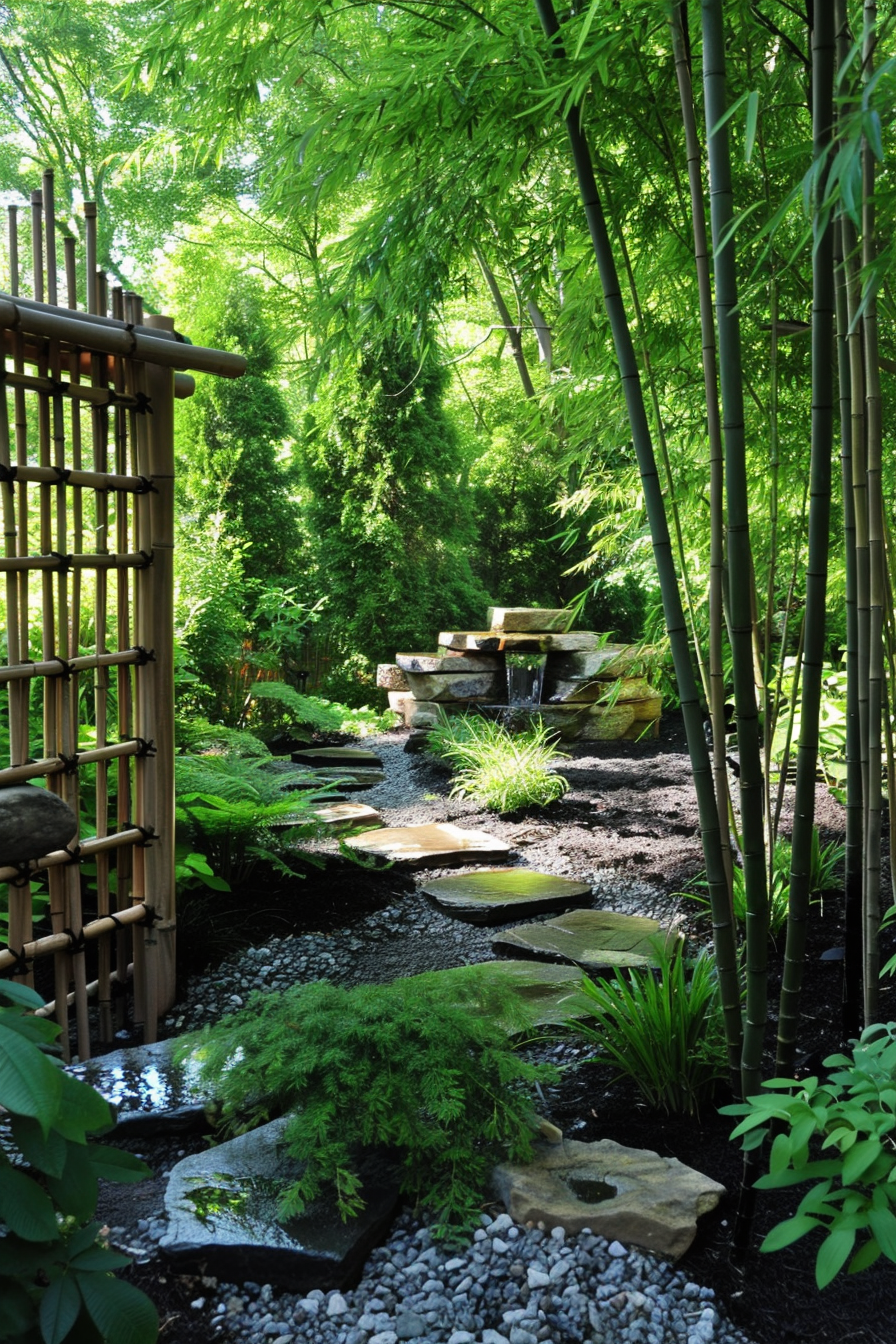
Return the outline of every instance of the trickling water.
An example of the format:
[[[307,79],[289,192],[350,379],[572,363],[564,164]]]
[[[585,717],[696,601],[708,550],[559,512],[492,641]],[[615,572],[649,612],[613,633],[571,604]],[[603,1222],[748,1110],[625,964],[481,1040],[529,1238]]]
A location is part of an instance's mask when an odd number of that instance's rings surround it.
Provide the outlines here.
[[[533,708],[540,705],[546,664],[546,654],[530,654],[508,653],[506,657],[506,668],[508,695],[508,708]]]

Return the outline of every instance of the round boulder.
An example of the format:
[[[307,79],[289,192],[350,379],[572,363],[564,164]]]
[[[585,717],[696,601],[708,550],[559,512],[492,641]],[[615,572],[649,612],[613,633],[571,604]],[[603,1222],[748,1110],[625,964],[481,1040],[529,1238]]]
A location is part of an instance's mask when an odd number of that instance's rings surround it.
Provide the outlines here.
[[[71,807],[60,797],[46,789],[29,784],[23,784],[0,789],[0,865],[18,864],[40,857],[67,846],[76,834],[78,819]]]

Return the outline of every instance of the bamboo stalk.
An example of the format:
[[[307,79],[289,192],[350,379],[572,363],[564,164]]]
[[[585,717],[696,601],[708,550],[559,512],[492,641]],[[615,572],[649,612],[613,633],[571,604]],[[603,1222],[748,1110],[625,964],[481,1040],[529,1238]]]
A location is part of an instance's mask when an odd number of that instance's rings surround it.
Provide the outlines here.
[[[47,662],[30,662],[0,667],[0,683],[26,680],[41,677],[69,676],[73,671],[83,671],[93,668],[108,667],[124,663],[135,664],[144,661],[148,655],[143,648],[131,648],[120,652],[101,654],[80,655],[66,660],[60,659]]]
[[[100,1012],[104,1011],[101,993],[103,982],[101,978],[97,978],[89,983],[86,987],[86,992],[89,999],[96,997],[100,999]],[[106,983],[107,991],[111,983],[124,984],[132,978],[133,970],[132,964],[126,968],[124,976],[121,976],[117,970],[111,972]],[[55,1009],[55,1000],[47,1003],[41,1008],[35,1010],[34,1017],[48,1017],[53,1016]],[[74,993],[69,993],[66,1000],[70,1007],[74,1001]],[[104,937],[101,947],[108,946],[108,939]]]
[[[91,857],[95,855],[146,843],[146,836],[143,830],[137,827],[129,827],[123,830],[106,836],[88,837],[80,842],[77,851],[59,850],[31,861],[23,868],[29,873],[33,875],[70,864],[76,864],[82,859]],[[21,874],[19,866],[6,865],[0,868],[0,882],[11,882],[19,878]]]
[[[30,960],[57,953],[71,948],[73,940],[69,933],[59,932],[30,942],[16,951],[9,949],[0,951],[0,971],[7,969],[23,957]],[[132,905],[129,910],[118,913],[114,920],[108,916],[92,921],[83,927],[80,934],[86,941],[91,941],[114,932],[118,924],[124,925],[135,924],[145,920],[151,908],[141,905]]]

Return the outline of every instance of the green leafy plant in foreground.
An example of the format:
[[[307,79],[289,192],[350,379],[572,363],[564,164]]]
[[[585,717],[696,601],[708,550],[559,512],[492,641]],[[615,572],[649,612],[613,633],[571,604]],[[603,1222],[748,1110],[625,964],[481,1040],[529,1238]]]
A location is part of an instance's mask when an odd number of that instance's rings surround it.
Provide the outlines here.
[[[696,1114],[712,1096],[718,1082],[728,1075],[725,1044],[713,955],[703,951],[691,964],[684,958],[681,940],[667,941],[661,937],[654,940],[656,966],[624,972],[617,967],[606,980],[594,981],[585,976],[581,988],[591,1001],[594,1021],[577,1023],[574,1030],[600,1047],[594,1061],[612,1066],[635,1083],[650,1106],[667,1113]]]
[[[428,749],[450,763],[455,771],[452,795],[468,796],[499,813],[511,812],[527,806],[544,806],[563,797],[570,785],[552,768],[567,755],[558,750],[553,737],[540,718],[534,719],[530,729],[513,734],[501,723],[474,715],[447,718],[444,714],[428,738]]]
[[[771,1132],[777,1131],[770,1150],[769,1172],[755,1183],[759,1189],[774,1189],[811,1181],[815,1182],[800,1202],[796,1214],[773,1227],[759,1248],[763,1251],[781,1250],[810,1232],[825,1232],[816,1256],[816,1282],[822,1289],[847,1265],[850,1274],[870,1267],[882,1255],[896,1262],[896,1149],[893,1138],[896,1127],[896,1023],[870,1025],[855,1042],[851,1056],[836,1053],[823,1062],[832,1071],[823,1083],[816,1076],[800,1081],[776,1078],[762,1084],[766,1090],[744,1102],[722,1108],[723,1113],[743,1117],[730,1136],[743,1139],[744,1150],[762,1147]]]
[[[300,1178],[282,1194],[283,1215],[297,1214],[327,1186],[335,1191],[337,1207],[345,1219],[365,1207],[358,1166],[365,1150],[380,1145],[397,1151],[403,1191],[434,1213],[440,1234],[475,1226],[489,1174],[496,1160],[531,1158],[534,1133],[530,1087],[557,1077],[553,1067],[529,1065],[514,1053],[507,1036],[508,1025],[529,1025],[520,997],[512,986],[497,984],[474,966],[445,980],[437,974],[348,989],[320,981],[280,994],[255,994],[243,1010],[181,1043],[182,1056],[192,1055],[223,1106],[223,1119],[230,1132],[245,1131],[284,1113],[290,1116],[284,1137],[290,1154],[306,1164]]]
[[[102,1245],[100,1224],[94,1220],[99,1178],[131,1183],[151,1174],[148,1167],[130,1154],[87,1140],[111,1127],[113,1117],[108,1103],[90,1087],[64,1071],[50,1053],[60,1027],[29,1012],[43,1005],[35,991],[13,982],[0,982],[0,1104],[5,1110],[0,1161],[0,1340],[16,1344],[153,1344],[158,1334],[158,1318],[152,1303],[136,1288],[111,1276],[131,1261]]]

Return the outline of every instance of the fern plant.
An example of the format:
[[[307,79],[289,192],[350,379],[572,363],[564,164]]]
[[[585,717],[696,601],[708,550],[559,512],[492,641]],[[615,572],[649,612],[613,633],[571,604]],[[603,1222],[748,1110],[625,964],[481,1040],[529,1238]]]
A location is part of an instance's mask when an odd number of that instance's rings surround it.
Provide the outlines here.
[[[398,1151],[403,1192],[434,1213],[440,1234],[474,1226],[490,1172],[497,1159],[530,1159],[534,1130],[530,1090],[536,1083],[557,1079],[554,1066],[528,1064],[515,1054],[506,1035],[508,1022],[524,1026],[524,1010],[517,992],[472,967],[446,985],[438,974],[426,974],[388,984],[342,988],[325,981],[301,986],[282,994],[255,994],[244,1009],[180,1044],[181,1057],[195,1057],[207,1084],[223,1104],[223,1119],[230,1132],[242,1132],[283,1113],[290,1115],[285,1137],[290,1154],[305,1164],[301,1177],[282,1194],[283,1216],[299,1213],[327,1186],[332,1189],[344,1220],[365,1207],[358,1162],[365,1149],[381,1145]]]
[[[563,796],[569,789],[568,781],[553,771],[556,763],[567,756],[558,750],[553,737],[540,718],[534,719],[530,729],[512,734],[503,724],[474,715],[449,718],[443,714],[429,736],[427,748],[456,767],[451,796],[469,796],[502,815],[530,805],[545,806]]]
[[[245,723],[260,730],[265,737],[277,729],[288,729],[294,736],[310,738],[313,732],[324,734],[343,733],[361,736],[388,730],[397,722],[397,716],[390,712],[381,713],[368,707],[354,708],[316,696],[302,694],[287,684],[277,681],[258,680],[252,683],[247,695],[244,716]]]
[[[295,776],[271,770],[271,758],[264,748],[265,756],[245,756],[232,751],[177,756],[175,763],[177,791],[176,818],[180,828],[188,834],[191,845],[205,854],[215,875],[232,886],[243,885],[258,862],[266,862],[284,876],[300,876],[288,856],[301,842],[317,835],[321,828],[311,809],[332,792],[332,784],[286,793]]]

